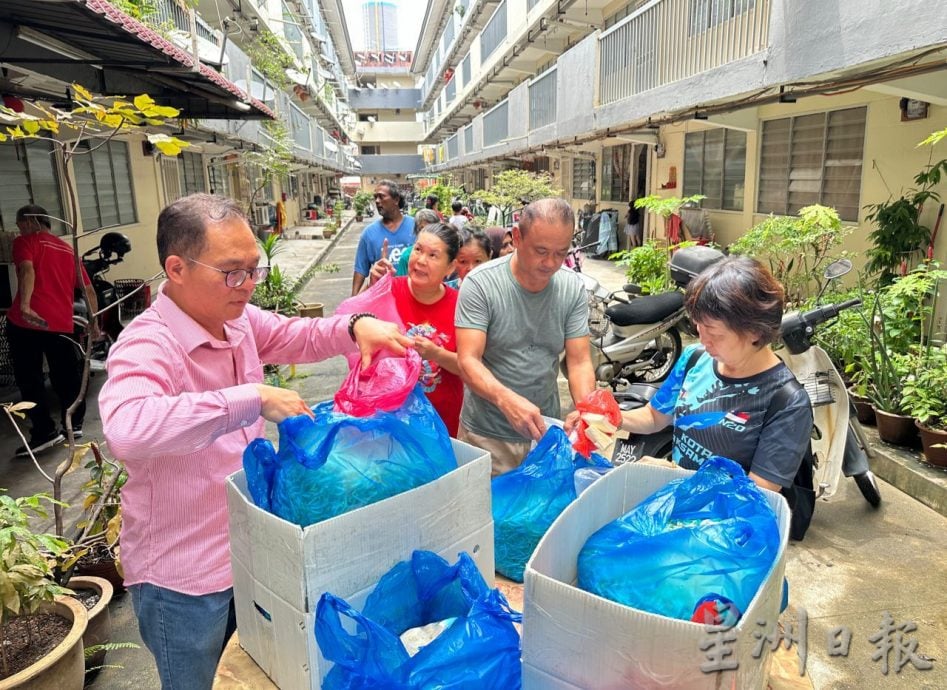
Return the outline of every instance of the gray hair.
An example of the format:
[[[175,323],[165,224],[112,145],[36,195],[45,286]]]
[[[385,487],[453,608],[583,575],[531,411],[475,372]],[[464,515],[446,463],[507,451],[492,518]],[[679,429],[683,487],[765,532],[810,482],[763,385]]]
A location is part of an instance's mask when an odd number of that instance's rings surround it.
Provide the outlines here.
[[[416,233],[420,231],[421,227],[435,223],[439,223],[440,219],[436,211],[425,208],[417,211],[414,216]]]
[[[557,197],[551,197],[530,202],[523,210],[519,222],[520,235],[525,236],[537,218],[554,224],[567,226],[573,228],[575,224],[575,217],[572,208],[564,199]]]
[[[157,224],[157,245],[159,260],[163,269],[166,260],[170,255],[183,256],[199,256],[206,247],[206,230],[208,223],[218,223],[231,219],[243,221],[249,227],[247,216],[237,202],[227,197],[202,193],[196,193],[181,198],[169,205],[160,213]]]

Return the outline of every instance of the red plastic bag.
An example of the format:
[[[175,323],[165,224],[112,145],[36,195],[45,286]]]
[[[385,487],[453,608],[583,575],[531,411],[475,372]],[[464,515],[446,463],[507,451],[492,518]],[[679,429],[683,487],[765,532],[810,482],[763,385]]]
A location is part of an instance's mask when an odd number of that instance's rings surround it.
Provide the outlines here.
[[[402,406],[418,382],[422,364],[421,356],[414,350],[408,349],[403,357],[381,352],[375,357],[369,367],[363,370],[357,361],[333,398],[335,411],[358,417],[370,416],[380,410],[392,412]]]
[[[581,413],[592,413],[604,415],[608,422],[614,426],[620,428],[622,420],[621,410],[611,391],[607,389],[596,389],[576,404],[576,408]],[[573,444],[574,449],[588,459],[592,453],[599,450],[586,433],[588,425],[581,417],[576,427],[577,438]]]

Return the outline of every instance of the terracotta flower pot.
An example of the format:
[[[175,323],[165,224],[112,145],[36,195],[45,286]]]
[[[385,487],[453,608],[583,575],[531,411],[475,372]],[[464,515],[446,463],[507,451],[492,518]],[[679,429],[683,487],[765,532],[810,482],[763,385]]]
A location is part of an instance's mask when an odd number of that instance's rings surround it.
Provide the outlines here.
[[[924,455],[928,463],[940,467],[947,468],[947,431],[929,428],[915,420],[916,427],[920,434]]]
[[[101,577],[76,575],[69,579],[68,587],[74,591],[84,589],[96,591],[99,595],[99,601],[88,612],[89,621],[83,639],[83,644],[86,648],[107,643],[111,640],[112,623],[108,606],[113,596],[113,587],[109,581]],[[106,650],[101,650],[85,660],[85,665],[87,669],[99,667],[105,662]]]
[[[80,559],[76,566],[75,573],[78,575],[86,575],[104,578],[110,582],[113,588],[113,594],[119,594],[125,592],[125,588],[123,579],[117,568],[114,560],[105,560],[89,563]]]
[[[880,439],[888,443],[908,447],[914,447],[918,445],[919,437],[917,428],[912,417],[885,412],[875,407],[876,422]]]
[[[308,303],[299,308],[299,314],[301,317],[314,318],[322,318],[324,315],[324,303]]]
[[[48,613],[54,613],[72,622],[72,626],[68,634],[52,651],[32,665],[13,675],[0,681],[0,690],[10,690],[16,688],[22,688],[32,690],[82,690],[84,683],[83,638],[89,620],[85,607],[77,600],[69,595],[56,598],[54,603],[43,606],[41,610]]]
[[[849,390],[849,397],[856,412],[858,421],[863,425],[875,426],[875,414],[870,399],[864,396],[859,395]]]

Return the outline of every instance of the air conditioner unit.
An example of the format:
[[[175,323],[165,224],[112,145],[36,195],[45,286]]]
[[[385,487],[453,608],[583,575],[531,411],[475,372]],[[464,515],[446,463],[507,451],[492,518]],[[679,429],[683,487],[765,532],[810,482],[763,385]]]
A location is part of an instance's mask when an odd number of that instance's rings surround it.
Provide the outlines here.
[[[260,226],[269,226],[269,210],[268,206],[255,206],[253,210],[253,220],[255,225]]]

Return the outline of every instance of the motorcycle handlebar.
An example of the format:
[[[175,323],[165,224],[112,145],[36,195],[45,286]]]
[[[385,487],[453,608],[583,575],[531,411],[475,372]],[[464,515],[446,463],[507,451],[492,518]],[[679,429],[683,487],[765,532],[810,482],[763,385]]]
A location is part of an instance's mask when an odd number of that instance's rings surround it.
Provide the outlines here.
[[[835,304],[827,305],[823,307],[818,307],[803,314],[801,319],[806,325],[811,327],[837,317],[841,311],[862,304],[862,299],[855,298]]]
[[[838,316],[841,311],[861,304],[862,300],[855,298],[838,303],[816,308],[803,313],[795,312],[784,317],[781,326],[781,336],[784,343],[792,354],[799,354],[806,351],[811,345],[810,338],[818,324],[828,321]]]

